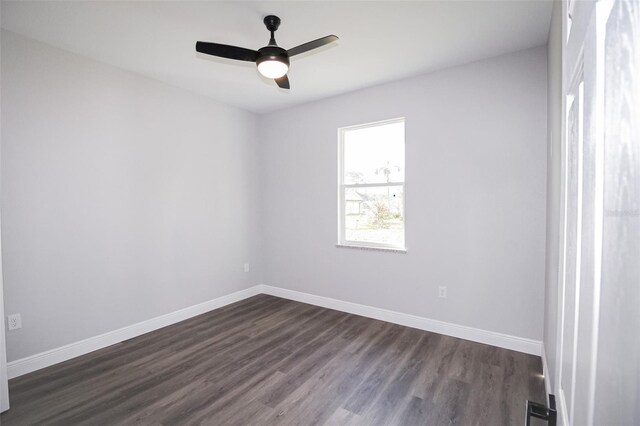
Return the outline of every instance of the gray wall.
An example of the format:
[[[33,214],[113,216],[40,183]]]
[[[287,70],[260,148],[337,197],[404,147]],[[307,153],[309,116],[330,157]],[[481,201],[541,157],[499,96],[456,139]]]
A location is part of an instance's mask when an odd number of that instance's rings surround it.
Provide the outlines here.
[[[556,373],[556,359],[558,323],[558,271],[560,255],[559,236],[561,209],[561,152],[562,136],[561,132],[562,120],[562,9],[560,1],[554,1],[548,44],[548,100],[547,179],[547,216],[545,301],[544,312],[544,346],[548,370],[548,374],[545,378],[549,383],[549,388],[554,390]]]
[[[264,284],[272,285],[532,339],[542,340],[545,261],[547,74],[546,47],[540,47],[367,89],[260,117],[261,172]],[[337,127],[406,116],[406,198],[407,254],[335,248],[337,219],[336,175]],[[448,299],[437,298],[437,287],[448,285]]]
[[[64,345],[247,288],[259,281],[257,151],[254,140],[256,119],[253,115],[202,97],[5,32],[2,37],[2,241],[4,266],[6,314],[22,313],[23,328],[7,334],[8,357],[10,361]],[[254,266],[249,274],[242,271],[245,260]]]

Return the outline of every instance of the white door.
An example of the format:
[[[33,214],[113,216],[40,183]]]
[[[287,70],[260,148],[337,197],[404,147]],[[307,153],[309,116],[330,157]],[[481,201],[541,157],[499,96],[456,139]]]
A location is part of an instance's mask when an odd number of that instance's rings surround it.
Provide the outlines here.
[[[560,286],[560,327],[558,335],[559,340],[557,358],[557,392],[560,416],[564,423],[576,424],[576,401],[579,390],[577,365],[584,359],[590,359],[589,348],[582,346],[578,340],[581,322],[587,319],[582,315],[583,305],[588,303],[590,298],[585,284],[591,272],[583,270],[589,267],[589,235],[593,235],[593,230],[588,229],[591,224],[589,218],[596,210],[593,202],[591,182],[587,175],[593,162],[593,152],[590,148],[594,138],[594,118],[592,113],[596,94],[593,90],[596,86],[591,66],[593,53],[588,35],[595,11],[595,2],[564,2],[564,34],[563,75],[564,135],[562,148],[562,189],[563,199],[562,262]]]
[[[575,364],[577,352],[576,347],[577,328],[579,323],[581,271],[581,224],[583,212],[582,198],[583,184],[582,180],[584,155],[584,77],[582,63],[578,68],[565,95],[566,109],[566,123],[565,158],[564,162],[565,170],[565,211],[564,252],[565,256],[563,284],[564,290],[562,327],[560,331],[561,337],[559,370],[560,376],[558,381],[560,397],[564,410],[568,415],[568,420],[573,424],[571,413],[574,399],[575,381]]]
[[[640,43],[640,17],[638,0],[572,0],[564,3],[563,101],[564,121],[564,136],[562,150],[562,202],[561,261],[559,296],[559,327],[556,360],[558,365],[555,390],[561,421],[565,424],[585,425],[594,423],[599,415],[595,402],[608,398],[622,408],[624,401],[633,401],[627,412],[632,413],[638,393],[637,385],[621,386],[620,381],[612,385],[609,394],[600,390],[603,383],[610,378],[615,361],[605,364],[602,353],[610,353],[615,340],[622,350],[614,357],[627,360],[624,371],[618,376],[630,375],[638,378],[640,344],[623,342],[638,342],[640,326],[640,242],[640,174],[637,169],[640,162],[640,148],[630,135],[638,132],[640,90],[640,64],[637,47]],[[618,424],[610,416],[610,410],[605,410],[610,417],[601,416],[596,424]],[[612,210],[620,213],[616,225],[608,218]],[[602,303],[602,295],[612,293],[611,306]],[[632,423],[633,414],[627,414],[621,424]],[[623,345],[636,349],[625,356]],[[621,131],[629,141],[621,144]],[[616,193],[617,199],[607,196],[608,192]],[[602,340],[611,341],[602,350]],[[612,129],[618,129],[616,136],[611,136]],[[626,317],[620,314],[622,309],[628,311]],[[619,239],[622,231],[627,239]],[[613,394],[614,389],[625,391]]]
[[[599,334],[597,352],[594,424],[629,425],[640,425],[640,2],[636,0],[616,0],[603,26],[605,55],[604,64],[604,205]]]
[[[602,157],[600,123],[602,97],[599,91],[601,74],[598,64],[600,52],[598,41],[598,20],[602,10],[601,4],[591,1],[564,2],[563,104],[565,113],[562,158],[563,193],[562,267],[558,341],[556,390],[561,421],[570,424],[587,424],[594,377],[592,364],[595,360],[593,325],[597,324],[596,291],[599,287],[599,255],[601,243],[602,179],[601,167]]]

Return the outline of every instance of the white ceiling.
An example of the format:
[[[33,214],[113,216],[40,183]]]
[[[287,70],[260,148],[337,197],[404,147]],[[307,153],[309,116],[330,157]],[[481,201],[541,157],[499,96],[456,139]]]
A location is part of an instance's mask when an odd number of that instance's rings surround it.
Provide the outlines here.
[[[448,1],[416,2],[304,1],[274,2],[197,2],[179,1],[101,2],[97,1],[69,2],[2,1],[2,28],[45,42],[58,47],[259,113],[266,112],[425,72],[546,44],[553,2],[544,0],[478,1]],[[269,35],[261,20],[268,14],[278,15],[283,21],[275,36],[280,46],[288,48],[332,33],[340,37],[338,43],[292,58],[290,71],[291,91],[278,89],[273,82],[260,76],[253,64],[209,57],[195,52],[196,40],[209,41],[256,49],[267,44]]]

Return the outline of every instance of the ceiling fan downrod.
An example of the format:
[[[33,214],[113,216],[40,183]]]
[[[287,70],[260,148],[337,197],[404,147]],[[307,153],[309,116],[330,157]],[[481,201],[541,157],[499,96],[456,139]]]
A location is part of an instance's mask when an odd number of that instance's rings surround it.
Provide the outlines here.
[[[270,33],[270,39],[268,45],[277,46],[275,39],[274,33],[278,29],[281,22],[280,18],[274,15],[269,15],[264,18],[263,22]]]

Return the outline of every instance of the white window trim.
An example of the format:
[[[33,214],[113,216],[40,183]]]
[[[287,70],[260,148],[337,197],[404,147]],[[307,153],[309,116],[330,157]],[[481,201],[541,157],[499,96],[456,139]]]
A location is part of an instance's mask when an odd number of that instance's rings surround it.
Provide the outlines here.
[[[378,183],[368,184],[343,184],[344,170],[344,135],[346,131],[356,130],[362,128],[368,128],[397,123],[405,123],[405,117],[397,118],[343,127],[338,129],[338,174],[337,178],[338,214],[338,240],[337,247],[342,247],[364,249],[378,249],[386,251],[406,252],[406,228],[407,224],[406,215],[406,127],[405,125],[405,180],[401,182]],[[344,235],[345,225],[345,205],[344,200],[346,188],[354,188],[361,187],[365,188],[378,187],[388,187],[391,186],[401,186],[403,193],[402,205],[404,226],[403,229],[404,236],[403,240],[404,244],[403,246],[382,243],[354,241],[347,240]]]

